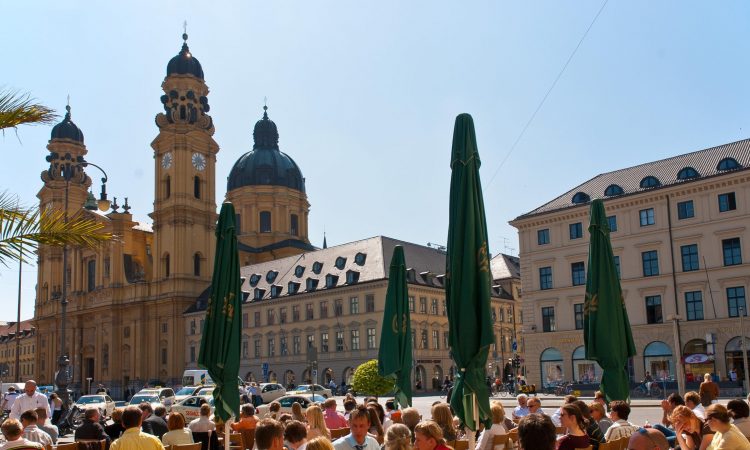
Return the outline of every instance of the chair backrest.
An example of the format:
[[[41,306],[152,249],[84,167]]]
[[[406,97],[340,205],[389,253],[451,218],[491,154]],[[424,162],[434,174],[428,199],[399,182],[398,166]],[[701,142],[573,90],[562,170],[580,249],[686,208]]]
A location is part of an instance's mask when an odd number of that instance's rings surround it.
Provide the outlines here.
[[[255,442],[255,429],[251,429],[249,430],[243,430],[242,429],[241,434],[243,438],[243,442],[246,450],[252,450],[254,446]]]
[[[617,441],[611,441],[607,442],[603,442],[599,444],[599,450],[618,450],[619,448],[619,442]]]
[[[508,434],[504,434],[502,435],[497,435],[493,437],[493,447],[497,447],[499,446],[501,450],[505,448],[509,440],[509,436]]]
[[[565,428],[567,427],[557,426],[556,429],[556,434],[559,435],[566,434],[567,429]]]
[[[577,448],[574,450],[593,450],[593,446],[591,445],[587,446],[589,447],[581,448]]]
[[[452,442],[456,443],[455,444],[454,450],[468,450],[468,440],[457,440]]]
[[[201,450],[220,450],[220,446],[217,433],[203,432],[192,432],[194,442],[201,444]]]
[[[69,443],[61,443],[57,445],[57,450],[77,450],[79,445],[75,442],[71,442]]]
[[[201,444],[202,443],[198,442],[197,443],[185,444],[178,444],[170,446],[172,450],[201,450]]]
[[[86,439],[80,439],[76,441],[78,450],[106,450],[106,440]]]
[[[334,440],[347,435],[351,432],[349,428],[337,428],[335,429],[330,429],[331,439]]]
[[[242,450],[246,449],[245,448],[242,434],[237,432],[233,432],[229,434],[230,440],[230,445],[237,446],[239,446]]]
[[[616,441],[619,445],[618,446],[618,450],[627,450],[628,445],[630,437],[623,437]]]

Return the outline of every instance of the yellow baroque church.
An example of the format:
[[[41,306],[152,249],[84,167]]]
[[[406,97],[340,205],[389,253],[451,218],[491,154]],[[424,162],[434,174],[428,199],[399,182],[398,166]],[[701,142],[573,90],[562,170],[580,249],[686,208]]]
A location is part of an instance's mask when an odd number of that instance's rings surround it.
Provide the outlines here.
[[[154,152],[154,202],[151,225],[134,222],[127,201],[102,214],[92,193],[83,132],[73,123],[69,107],[64,120],[53,128],[47,148],[49,167],[41,173],[43,185],[38,194],[40,206],[67,209],[68,216],[85,215],[100,221],[117,238],[98,249],[40,247],[38,254],[38,276],[34,320],[36,347],[33,376],[42,384],[53,384],[61,355],[69,356],[70,389],[84,392],[90,383],[106,385],[117,399],[148,384],[179,385],[185,368],[195,368],[213,265],[217,214],[215,161],[219,150],[209,112],[208,90],[201,65],[188,49],[186,33],[182,50],[168,62],[161,100],[164,111],[156,116],[157,135],[151,144]],[[279,132],[265,109],[253,132],[254,147],[236,161],[228,176],[226,200],[235,204],[244,296],[240,376],[246,379],[273,379],[289,384],[310,380],[319,371],[318,381],[349,382],[354,367],[377,354],[390,257],[396,245],[404,245],[407,261],[415,365],[412,377],[417,389],[433,389],[456,372],[448,352],[448,329],[444,289],[445,251],[379,236],[328,248],[313,248],[308,239],[309,206],[303,174],[292,158],[279,150]],[[495,338],[488,364],[488,376],[509,376],[508,359],[524,351],[520,335],[520,266],[518,258],[500,254],[492,258],[493,286],[491,305]],[[314,367],[309,364],[310,349],[319,354]]]

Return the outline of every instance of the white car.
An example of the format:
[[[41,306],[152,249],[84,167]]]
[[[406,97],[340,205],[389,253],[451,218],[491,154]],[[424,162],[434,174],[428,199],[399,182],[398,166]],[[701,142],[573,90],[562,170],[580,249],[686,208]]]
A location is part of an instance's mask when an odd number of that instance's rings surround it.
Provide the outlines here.
[[[98,394],[94,395],[86,395],[82,396],[76,401],[75,406],[81,410],[85,410],[86,408],[95,407],[99,409],[101,415],[105,417],[109,417],[115,408],[115,402],[107,395]]]
[[[200,390],[204,388],[204,386],[184,386],[175,393],[175,404],[193,395],[197,395]]]
[[[331,389],[322,386],[318,384],[313,385],[306,384],[300,385],[294,390],[289,394],[300,394],[298,395],[307,394],[314,394],[323,396],[325,398],[329,398],[333,396]]]
[[[200,413],[200,408],[202,404],[206,403],[210,404],[212,415],[214,411],[214,398],[195,395],[194,396],[190,396],[178,402],[172,406],[171,412],[178,412],[183,414],[188,421],[199,417]]]
[[[211,397],[215,388],[215,386],[211,385],[213,386],[206,386],[202,387],[197,391],[196,391],[194,395],[207,397]]]
[[[138,393],[133,396],[128,403],[129,406],[137,406],[144,402],[150,403],[153,409],[159,406],[164,406],[161,402],[159,397],[153,393]]]
[[[168,409],[174,404],[175,400],[175,395],[174,391],[170,388],[151,388],[147,389],[143,389],[135,395],[154,395],[159,398],[159,402]]]
[[[261,383],[258,390],[263,403],[269,403],[285,395],[286,395],[286,389],[281,385],[277,383]]]
[[[317,394],[313,396],[309,395],[287,395],[274,400],[281,404],[280,413],[292,413],[292,405],[295,403],[299,403],[302,409],[303,414],[305,413],[306,409],[314,403],[322,403],[327,399]],[[270,405],[266,404],[257,407],[257,415],[261,417],[264,415],[269,413]]]

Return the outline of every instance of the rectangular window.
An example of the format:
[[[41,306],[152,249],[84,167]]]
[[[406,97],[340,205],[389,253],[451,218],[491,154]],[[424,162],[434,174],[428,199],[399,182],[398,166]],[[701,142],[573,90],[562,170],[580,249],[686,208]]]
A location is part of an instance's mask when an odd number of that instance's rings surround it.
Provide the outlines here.
[[[436,350],[440,349],[440,344],[439,331],[433,329],[432,334],[433,348]]]
[[[375,349],[376,347],[376,332],[375,328],[367,328],[367,348],[370,349]]]
[[[168,360],[168,352],[166,348],[162,348],[161,351],[161,363],[162,365],[166,365]]]
[[[613,257],[618,279],[621,278],[620,258],[620,256],[615,256]]]
[[[308,334],[307,337],[307,349],[313,348],[315,345],[314,335],[310,334]]]
[[[570,240],[582,238],[583,236],[583,231],[582,224],[583,223],[580,222],[576,223],[569,224]]]
[[[647,208],[649,209],[640,210],[639,212],[640,222],[640,226],[649,226],[655,224],[655,217],[653,208]]]
[[[280,339],[280,352],[282,356],[284,356],[288,355],[288,350],[287,337],[285,336],[281,336]]]
[[[285,307],[281,307],[279,311],[279,314],[280,324],[284,324],[287,323],[287,308]]]
[[[582,262],[571,263],[572,283],[573,286],[584,285],[586,282],[585,264]]]
[[[428,342],[428,330],[424,329],[422,329],[420,337],[421,337],[420,342],[420,348],[425,349],[429,349]]]
[[[244,328],[248,328],[249,326],[249,320],[248,313],[243,313],[242,318],[242,327]],[[193,332],[192,334],[194,334]]]
[[[687,201],[677,203],[678,219],[681,220],[695,217],[694,216],[694,205],[692,199]]]
[[[449,347],[449,332],[445,331],[444,333],[443,331],[443,347],[444,349],[448,349]]]
[[[290,227],[290,234],[294,236],[298,236],[299,234],[298,215],[294,214],[291,214]]]
[[[292,316],[293,322],[298,322],[300,319],[300,309],[299,305],[293,305],[292,308]]]
[[[747,316],[746,302],[745,297],[745,288],[740,286],[741,287],[733,287],[727,288],[727,296],[729,316],[732,317],[740,317],[740,308],[742,311],[742,315]]]
[[[195,362],[196,358],[196,350],[195,346],[190,346],[190,362]],[[243,350],[244,352],[244,347]]]
[[[432,300],[431,298],[431,314],[436,315],[438,314],[438,299],[433,298]]]
[[[321,351],[327,353],[329,350],[329,336],[328,332],[324,332],[322,333],[321,334]]]
[[[87,263],[87,291],[90,292],[94,291],[96,287],[96,260],[89,260]]]
[[[584,325],[584,312],[583,308],[584,304],[582,303],[574,304],[574,315],[575,329],[578,330],[583,329]]]
[[[344,350],[344,332],[342,331],[337,331],[336,334],[336,352],[340,352]]]
[[[556,331],[555,318],[555,314],[554,307],[542,307],[543,331],[546,332],[552,332]]]
[[[616,232],[617,230],[617,220],[616,215],[612,215],[614,216],[607,216],[607,220],[610,231],[611,232]]]
[[[350,314],[358,314],[359,312],[359,306],[358,297],[350,297]]]
[[[262,211],[259,213],[260,219],[260,233],[271,233],[271,211]]]
[[[196,333],[196,323],[194,318],[190,323],[190,335],[195,335]],[[245,315],[246,317],[246,314]]]
[[[420,313],[425,314],[427,313],[427,298],[425,297],[420,297]]]
[[[735,192],[730,192],[732,193],[721,194],[718,196],[719,210],[720,212],[724,212],[734,210],[736,210],[736,203]]]
[[[414,313],[415,311],[415,300],[414,296],[409,296],[408,299],[409,304],[409,308],[410,312]]]
[[[541,290],[552,289],[552,267],[539,267],[540,287]]]
[[[415,329],[411,329],[412,346],[413,350],[417,348],[417,344],[416,331]]]
[[[550,238],[549,229],[540,229],[542,230],[537,230],[538,244],[538,245],[542,245],[549,244],[550,240]]]
[[[311,303],[307,303],[306,306],[306,320],[313,320],[314,316],[314,311],[313,304]]]
[[[740,238],[732,238],[728,239],[722,240],[723,257],[724,265],[726,266],[742,264],[742,260],[740,242]]]
[[[683,272],[699,270],[699,260],[698,253],[697,244],[692,244],[690,245],[681,246],[682,268]]]
[[[343,301],[340,299],[336,299],[334,302],[334,313],[335,317],[341,317],[343,314]]]
[[[327,318],[328,316],[328,301],[321,301],[320,306],[320,318]]]
[[[691,291],[685,293],[685,297],[687,314],[687,321],[698,320],[703,320],[704,316],[703,317],[702,291]]]
[[[255,311],[257,312],[254,312],[254,326],[256,327],[260,327],[261,325],[261,314],[259,311]]]
[[[299,336],[293,336],[293,353],[298,356],[301,352],[301,337]]]
[[[360,348],[360,341],[359,330],[351,330],[351,350],[359,350]]]
[[[268,311],[267,309],[267,324],[270,325],[274,325],[275,323],[275,314],[273,309],[269,309]]]
[[[366,302],[366,313],[370,313],[375,311],[375,296],[372,294],[368,294],[365,296]]]
[[[657,251],[652,251],[642,252],[643,276],[645,277],[650,276],[654,276],[659,275],[658,256]]]
[[[500,307],[498,310],[499,315],[498,319],[500,322],[504,322],[505,318],[504,308]]]
[[[447,316],[447,301],[444,299],[442,302],[442,314],[443,316]]]
[[[645,300],[647,319],[647,324],[652,324],[663,323],[661,299],[661,295],[655,295],[653,296],[646,296]]]
[[[274,338],[268,338],[267,345],[268,343],[268,351],[267,355],[272,358],[275,354],[275,342]]]

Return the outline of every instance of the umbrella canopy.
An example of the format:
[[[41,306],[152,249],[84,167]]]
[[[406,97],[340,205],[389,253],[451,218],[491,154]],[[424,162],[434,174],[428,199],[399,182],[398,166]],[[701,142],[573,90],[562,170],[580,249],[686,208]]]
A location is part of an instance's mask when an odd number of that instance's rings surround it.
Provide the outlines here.
[[[232,416],[239,417],[239,400],[238,377],[240,357],[241,305],[241,283],[235,224],[235,210],[232,204],[227,202],[222,205],[216,232],[216,249],[211,288],[198,361],[198,365],[206,369],[216,385],[213,394],[215,401],[215,415],[225,422]]]
[[[605,394],[607,401],[618,400],[627,400],[629,396],[629,380],[625,367],[628,358],[636,354],[627,312],[615,264],[609,235],[610,231],[602,200],[596,199],[591,203],[589,232],[590,236],[588,268],[584,309],[584,334],[585,354],[587,359],[597,361],[603,370],[601,389]]]
[[[406,275],[406,267],[403,246],[395,246],[389,270],[388,285],[385,302],[384,315],[382,323],[381,338],[378,359],[378,369],[381,376],[393,375],[396,379],[395,401],[403,407],[411,406],[412,394],[410,374],[412,365],[412,348],[410,336],[411,332]]]
[[[451,163],[452,174],[451,179],[445,287],[449,327],[449,346],[458,371],[450,402],[457,416],[472,430],[477,430],[477,419],[489,426],[491,418],[488,387],[485,380],[485,368],[489,347],[494,341],[490,310],[491,276],[486,221],[479,172],[480,162],[472,117],[468,114],[461,114],[456,119],[454,130]]]

